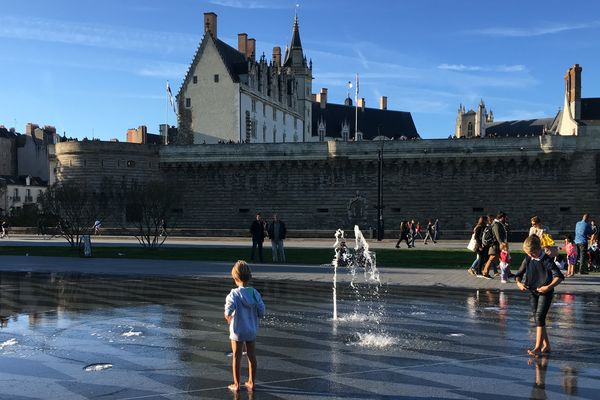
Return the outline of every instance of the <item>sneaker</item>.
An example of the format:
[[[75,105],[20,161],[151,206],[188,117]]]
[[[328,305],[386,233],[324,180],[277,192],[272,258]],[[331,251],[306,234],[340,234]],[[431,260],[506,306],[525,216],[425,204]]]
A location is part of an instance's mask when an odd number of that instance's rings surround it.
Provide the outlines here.
[[[467,272],[471,275],[476,275],[476,273],[474,269],[470,268],[469,268]]]
[[[503,280],[502,278],[501,283],[508,283],[508,281],[504,279]]]
[[[494,279],[489,275],[481,275],[482,278],[489,280]]]
[[[494,274],[494,277],[497,277],[501,275],[502,274],[498,271],[497,270]]]

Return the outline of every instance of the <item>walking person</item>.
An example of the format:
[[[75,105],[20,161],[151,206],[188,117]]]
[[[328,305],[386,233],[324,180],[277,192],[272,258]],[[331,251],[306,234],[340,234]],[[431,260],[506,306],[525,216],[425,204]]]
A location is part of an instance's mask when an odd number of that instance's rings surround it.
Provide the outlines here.
[[[286,237],[286,227],[285,223],[278,218],[278,214],[273,214],[273,221],[269,224],[268,231],[268,236],[271,240],[272,248],[272,258],[273,262],[280,262],[285,263],[286,261],[284,249],[284,241]]]
[[[3,238],[8,237],[8,224],[6,219],[2,219],[0,223],[0,238]]]
[[[577,269],[576,273],[584,274],[588,274],[589,261],[588,256],[588,241],[593,232],[592,228],[589,222],[589,216],[586,212],[583,216],[581,221],[577,222],[575,229],[575,237],[574,242],[577,247],[578,253],[577,265]]]
[[[98,220],[95,220],[93,227],[92,227],[94,235],[99,235],[101,234],[101,230],[102,224],[100,219],[96,219]]]
[[[536,326],[536,337],[535,346],[526,351],[531,356],[539,356],[550,352],[550,344],[546,328],[546,317],[552,301],[554,293],[554,289],[564,278],[563,274],[550,257],[543,251],[539,237],[535,235],[531,235],[525,241],[523,245],[523,249],[527,256],[523,261],[518,271],[515,275],[515,280],[518,287],[521,291],[530,291],[531,308]]]
[[[428,240],[432,240],[435,244],[436,242],[435,238],[434,225],[432,221],[433,220],[428,220],[428,223],[426,229],[426,236],[425,236],[423,244],[427,245]]]
[[[409,231],[408,225],[408,221],[401,221],[400,226],[400,234],[399,239],[396,244],[395,246],[396,248],[400,248],[400,244],[402,241],[406,241],[407,247],[411,249],[411,245],[408,237]]]
[[[265,315],[265,306],[260,294],[256,289],[248,286],[252,276],[250,268],[245,261],[239,260],[234,265],[231,272],[232,277],[237,288],[231,290],[226,299],[224,316],[229,326],[230,338],[232,350],[232,367],[233,383],[227,387],[232,391],[237,393],[240,389],[241,361],[245,346],[248,362],[248,380],[245,384],[247,391],[253,391],[257,372],[257,364],[255,343],[260,319]]]
[[[476,249],[475,247],[476,258],[469,269],[468,268],[468,273],[475,276],[480,276],[482,273],[482,268],[487,258],[484,252],[485,246],[483,246],[482,241],[483,230],[485,229],[487,219],[485,215],[481,215],[478,219],[473,229],[473,236],[476,242]]]
[[[417,232],[417,226],[415,220],[411,220],[409,226],[409,240],[413,248],[415,247],[415,243]]]
[[[266,229],[264,221],[261,217],[261,213],[257,213],[255,219],[252,223],[250,228],[250,232],[252,237],[252,242],[251,261],[254,261],[254,257],[256,249],[258,248],[258,257],[260,262],[263,262],[263,245],[264,239],[266,235],[265,233]]]
[[[490,268],[498,261],[500,253],[500,243],[507,243],[507,234],[505,224],[507,217],[504,212],[499,212],[489,227],[486,227],[482,239],[483,246],[488,246],[488,258],[482,272],[482,277],[486,279],[491,279],[489,272]]]

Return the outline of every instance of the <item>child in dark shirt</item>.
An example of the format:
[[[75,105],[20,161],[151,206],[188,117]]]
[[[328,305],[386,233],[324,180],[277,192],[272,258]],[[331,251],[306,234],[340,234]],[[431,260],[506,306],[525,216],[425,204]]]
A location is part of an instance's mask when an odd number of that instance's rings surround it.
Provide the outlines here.
[[[523,245],[523,249],[527,256],[523,261],[518,271],[515,275],[516,284],[521,291],[529,290],[532,310],[536,325],[536,342],[534,348],[527,351],[530,356],[538,356],[550,352],[550,345],[546,328],[546,316],[552,302],[554,291],[554,287],[558,285],[564,278],[563,274],[548,255],[543,250],[539,236],[531,235],[525,241]]]

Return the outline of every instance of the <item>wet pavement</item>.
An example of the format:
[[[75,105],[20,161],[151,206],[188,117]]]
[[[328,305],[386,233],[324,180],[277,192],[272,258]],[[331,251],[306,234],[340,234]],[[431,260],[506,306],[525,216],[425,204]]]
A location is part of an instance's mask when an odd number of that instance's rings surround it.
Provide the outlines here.
[[[226,324],[222,316],[224,298],[232,286],[230,279],[197,277],[88,275],[77,273],[1,272],[0,277],[0,399],[323,399],[404,399],[427,398],[460,399],[524,399],[597,398],[600,391],[600,346],[596,339],[600,326],[599,295],[558,293],[549,314],[549,335],[553,347],[551,357],[531,360],[524,353],[533,340],[527,295],[513,291],[435,288],[416,289],[384,284],[376,296],[368,290],[359,296],[347,285],[338,285],[340,321],[332,321],[332,299],[330,283],[257,280],[254,285],[263,295],[268,310],[257,339],[259,370],[255,394],[243,391],[236,395],[229,392],[231,358]],[[85,371],[89,365],[99,365],[98,371]]]

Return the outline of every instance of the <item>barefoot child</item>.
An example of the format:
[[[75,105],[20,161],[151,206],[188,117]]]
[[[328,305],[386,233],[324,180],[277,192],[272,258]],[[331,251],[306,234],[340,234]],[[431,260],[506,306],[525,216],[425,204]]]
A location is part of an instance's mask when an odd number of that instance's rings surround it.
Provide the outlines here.
[[[500,244],[500,261],[499,265],[501,270],[501,283],[507,283],[510,275],[510,267],[509,267],[511,259],[510,255],[508,251],[508,243],[504,242]]]
[[[530,290],[531,307],[536,325],[536,342],[534,348],[528,350],[529,356],[537,356],[550,352],[550,345],[545,324],[546,316],[551,304],[554,292],[554,287],[558,285],[564,278],[564,276],[549,256],[543,251],[540,239],[537,235],[531,235],[525,241],[523,245],[523,249],[527,256],[523,261],[518,271],[515,276],[516,284],[521,291]]]
[[[245,344],[248,360],[249,377],[245,385],[248,391],[253,391],[257,367],[257,362],[255,352],[255,343],[258,326],[258,319],[264,316],[265,306],[258,291],[247,285],[251,278],[251,270],[245,261],[238,260],[233,266],[231,274],[237,288],[231,290],[226,299],[224,316],[229,325],[230,337],[232,349],[232,367],[234,383],[227,387],[236,393],[240,388],[240,376],[242,352]]]
[[[572,235],[568,233],[565,237],[565,245],[563,248],[567,254],[567,264],[568,264],[566,277],[570,277],[574,275],[574,267],[577,261],[577,246],[574,244]]]

